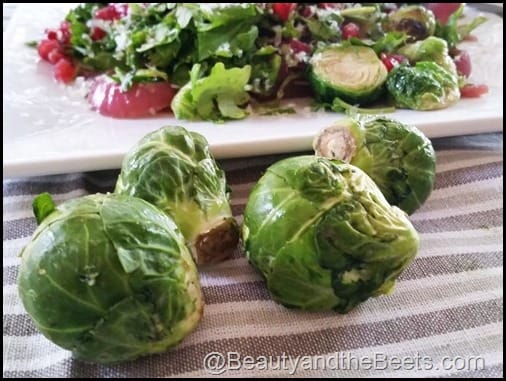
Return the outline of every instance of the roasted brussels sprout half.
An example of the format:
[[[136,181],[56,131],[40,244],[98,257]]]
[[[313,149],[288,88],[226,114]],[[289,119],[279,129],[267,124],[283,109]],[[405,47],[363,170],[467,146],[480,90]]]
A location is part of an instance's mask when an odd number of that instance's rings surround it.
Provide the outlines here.
[[[427,39],[413,43],[407,44],[399,49],[398,53],[406,57],[412,63],[423,61],[432,61],[436,63],[453,75],[457,76],[457,72],[455,64],[449,54],[448,46],[446,41],[437,37],[428,37]]]
[[[152,205],[138,198],[111,194],[106,195],[98,194],[68,201],[56,208],[47,194],[35,199],[34,210],[40,223],[31,240],[21,253],[21,263],[18,278],[19,294],[26,310],[36,326],[48,339],[86,361],[104,363],[123,361],[150,354],[163,352],[181,342],[198,324],[202,315],[203,303],[196,266],[174,221]]]
[[[388,21],[389,29],[407,33],[411,38],[411,40],[422,40],[434,34],[436,29],[436,21],[433,12],[422,6],[418,5],[412,5],[399,8],[398,10],[391,14]]]
[[[422,61],[424,62],[417,62],[415,66],[401,65],[394,68],[389,74],[387,80],[387,87],[395,102],[398,107],[407,108],[417,110],[434,110],[446,108],[456,103],[460,98],[460,94],[457,77],[436,63]]]
[[[115,190],[116,193],[139,197],[155,205],[174,219],[185,237],[194,258],[198,264],[220,261],[230,256],[236,248],[239,240],[239,228],[232,215],[229,199],[229,193],[224,172],[218,165],[210,152],[207,140],[201,135],[195,132],[190,132],[181,127],[164,127],[147,135],[134,146],[124,159]]]
[[[386,68],[377,56],[373,49],[363,46],[348,46],[332,45],[318,50],[310,60],[310,77],[312,85],[320,101],[331,103],[337,97],[352,103],[365,104],[376,100],[381,93],[388,74]]]
[[[397,207],[389,205],[375,183],[360,169],[347,163],[314,156],[300,156],[282,160],[269,168],[252,190],[245,209],[242,234],[246,255],[251,263],[263,276],[274,300],[288,307],[310,310],[335,310],[341,313],[346,313],[359,303],[371,297],[390,292],[396,279],[415,257],[419,246],[418,234],[408,220],[406,214]]]
[[[436,156],[430,140],[419,130],[415,127],[406,125],[395,120],[383,117],[345,118],[332,126],[321,131],[315,139],[313,145],[317,155],[334,159],[342,160],[360,168],[374,180],[389,203],[397,206],[410,215],[424,203],[432,191],[435,177],[435,170]]]

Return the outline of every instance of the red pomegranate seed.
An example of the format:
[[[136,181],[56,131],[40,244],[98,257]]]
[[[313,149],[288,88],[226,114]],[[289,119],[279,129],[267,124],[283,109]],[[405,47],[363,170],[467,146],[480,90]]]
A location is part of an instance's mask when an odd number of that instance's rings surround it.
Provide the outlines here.
[[[44,39],[46,40],[41,40],[38,45],[38,50],[39,56],[43,59],[47,61],[49,60],[49,55],[52,51],[56,49],[60,50],[60,44],[55,40]]]
[[[95,13],[95,18],[107,21],[111,21],[116,20],[121,18],[121,14],[118,11],[115,6],[111,5],[98,9]]]
[[[353,37],[359,37],[360,33],[360,29],[358,25],[352,22],[350,22],[342,26],[342,35],[344,40],[346,40]]]
[[[106,36],[106,32],[102,29],[97,27],[93,27],[90,34],[91,38],[93,41],[97,41],[102,39]]]
[[[77,74],[77,70],[73,64],[70,60],[66,58],[62,58],[55,64],[54,69],[54,76],[57,81],[65,83],[68,83],[73,81]]]
[[[63,52],[59,48],[51,51],[48,55],[48,60],[51,64],[55,64],[61,60],[59,59],[65,58],[65,56]]]

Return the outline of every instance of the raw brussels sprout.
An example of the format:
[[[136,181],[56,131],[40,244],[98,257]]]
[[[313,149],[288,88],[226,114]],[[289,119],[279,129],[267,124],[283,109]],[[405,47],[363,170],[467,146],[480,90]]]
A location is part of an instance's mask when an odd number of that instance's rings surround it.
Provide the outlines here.
[[[410,215],[424,203],[432,191],[435,177],[435,170],[436,156],[430,140],[418,129],[404,124],[395,120],[383,117],[346,118],[332,126],[320,132],[314,141],[313,146],[317,155],[334,159],[342,160],[360,168],[374,180],[389,203],[397,206]]]
[[[311,83],[318,97],[322,101],[331,103],[337,97],[352,103],[365,104],[376,100],[381,93],[388,74],[386,68],[377,56],[373,49],[365,46],[348,46],[332,45],[318,50],[310,60],[311,69],[310,74]]]
[[[434,62],[424,62],[417,62],[414,67],[406,65],[400,65],[394,68],[389,74],[387,80],[387,87],[390,94],[392,95],[397,106],[417,110],[433,110],[442,109],[454,104],[460,99],[460,94],[457,77],[452,74]]]
[[[203,136],[195,132],[190,132],[181,127],[164,127],[147,135],[134,146],[124,159],[115,190],[116,193],[139,197],[153,204],[173,218],[181,230],[197,264],[207,263],[222,260],[230,256],[237,246],[239,238],[239,230],[236,222],[232,215],[224,171],[220,169],[209,150],[208,143]]]
[[[410,62],[415,63],[421,61],[433,61],[457,77],[457,72],[455,64],[449,54],[447,42],[440,38],[431,36],[424,40],[409,44],[406,45],[399,49],[398,53],[409,59]]]
[[[389,20],[389,29],[405,32],[410,36],[412,40],[421,40],[426,38],[429,36],[434,35],[436,28],[436,22],[435,17],[432,11],[420,5],[414,5],[402,7],[390,15]]]
[[[52,342],[73,352],[76,357],[92,362],[107,363],[128,360],[150,354],[163,352],[181,342],[198,324],[202,315],[203,303],[197,270],[182,236],[172,219],[150,204],[138,198],[112,194],[104,195],[98,194],[68,201],[56,208],[47,194],[35,199],[34,208],[37,218],[41,222],[28,245],[22,251],[18,281],[19,293],[26,310],[39,330]]]
[[[414,258],[418,250],[419,240],[417,233],[408,220],[406,214],[397,207],[389,205],[375,183],[360,169],[347,163],[314,156],[300,156],[282,160],[269,168],[252,190],[245,209],[242,233],[246,254],[250,262],[263,275],[273,299],[288,307],[310,310],[335,310],[341,313],[346,313],[359,303],[371,297],[391,292],[396,279]]]

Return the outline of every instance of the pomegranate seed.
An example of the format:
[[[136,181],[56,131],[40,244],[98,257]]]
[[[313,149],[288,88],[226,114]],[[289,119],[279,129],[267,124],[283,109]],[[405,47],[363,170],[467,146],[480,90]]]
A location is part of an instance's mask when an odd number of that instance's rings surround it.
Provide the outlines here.
[[[314,14],[314,10],[309,6],[305,6],[300,13],[302,17],[307,18],[309,18],[313,16]]]
[[[65,57],[64,53],[61,51],[62,50],[58,48],[53,50],[48,54],[48,61],[52,64],[56,64],[61,59]]]
[[[60,49],[60,44],[55,40],[44,39],[46,40],[41,40],[38,45],[38,50],[39,56],[43,59],[47,61],[49,60],[49,54],[55,49]]]
[[[469,55],[466,51],[461,50],[458,55],[454,58],[454,60],[458,74],[459,74],[467,78],[470,76],[472,68],[471,61],[471,59]]]
[[[68,83],[73,81],[77,74],[77,70],[71,61],[67,58],[62,58],[55,64],[54,69],[54,77],[58,82]]]
[[[397,54],[390,54],[380,53],[380,58],[387,70],[390,71],[395,67],[401,64],[402,63],[408,62],[407,58],[401,55]]]
[[[47,39],[52,40],[56,40],[57,38],[57,31],[56,31],[52,29],[46,29],[46,35]]]
[[[273,3],[272,8],[274,13],[278,16],[280,20],[284,22],[288,20],[290,16],[290,15],[295,9],[297,5],[297,3]]]
[[[68,21],[64,21],[60,24],[59,33],[59,41],[63,44],[67,44],[69,43],[71,38],[71,33],[70,24]]]
[[[127,15],[129,10],[129,8],[128,3],[115,3],[114,6],[120,17],[121,18]]]
[[[106,36],[106,32],[102,29],[97,27],[93,27],[90,34],[91,38],[93,41],[97,41],[102,39]]]
[[[353,37],[359,37],[360,33],[360,29],[358,25],[352,22],[350,22],[342,26],[342,35],[344,40],[346,40]]]
[[[479,85],[470,84],[466,84],[465,86],[460,89],[461,96],[464,98],[476,98],[487,93],[488,93],[489,89],[488,86],[483,84]]]
[[[116,20],[121,18],[121,16],[115,6],[111,5],[98,9],[95,13],[95,18],[107,21],[111,21]]]
[[[297,39],[291,39],[289,43],[291,48],[295,54],[302,52],[304,52],[310,54],[311,52],[311,46]]]

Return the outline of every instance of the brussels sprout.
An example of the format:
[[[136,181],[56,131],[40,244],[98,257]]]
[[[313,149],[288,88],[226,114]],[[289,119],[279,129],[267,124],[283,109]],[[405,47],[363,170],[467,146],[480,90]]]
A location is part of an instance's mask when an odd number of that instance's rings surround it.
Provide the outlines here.
[[[190,132],[181,127],[164,127],[147,135],[134,146],[124,159],[115,190],[116,193],[139,197],[155,205],[173,218],[181,230],[196,262],[200,264],[222,260],[230,256],[237,246],[239,238],[239,230],[236,222],[232,215],[229,200],[229,195],[224,172],[218,166],[209,150],[208,143],[203,136],[195,132]]]
[[[423,6],[417,5],[408,6],[402,7],[390,15],[388,29],[405,32],[414,40],[421,40],[426,38],[429,36],[434,35],[436,28],[436,21],[433,12]]]
[[[364,300],[391,291],[396,279],[416,255],[419,243],[418,235],[408,220],[406,214],[395,206],[390,206],[374,182],[360,169],[347,163],[314,156],[300,156],[282,160],[269,168],[252,190],[245,209],[242,233],[246,254],[250,262],[264,277],[272,297],[285,306],[309,310],[335,310],[344,314]]]
[[[435,62],[419,62],[413,67],[406,65],[400,65],[394,68],[389,74],[387,80],[387,88],[389,92],[393,97],[397,106],[417,110],[433,110],[442,109],[454,104],[460,99],[460,94],[457,77],[453,75]]]
[[[317,155],[334,159],[342,160],[360,168],[374,180],[389,203],[397,206],[410,215],[423,204],[429,196],[434,185],[436,156],[430,140],[418,129],[384,117],[375,117],[369,118],[347,118],[320,132],[314,141],[313,146]]]
[[[349,46],[331,45],[317,51],[310,60],[311,69],[310,74],[311,83],[318,97],[322,101],[331,103],[337,97],[349,102],[363,104],[374,101],[380,95],[387,77],[387,70],[372,48],[361,46]]]
[[[223,63],[219,62],[214,65],[209,75],[201,78],[202,64],[197,64],[193,65],[190,75],[190,80],[186,85],[181,88],[171,102],[171,107],[177,119],[198,120],[208,120],[221,121],[225,119],[243,119],[248,115],[243,106],[249,101],[249,95],[246,90],[251,74],[251,66],[247,65],[242,68],[234,67],[230,69],[226,69]]]
[[[140,199],[127,196],[110,194],[98,194],[65,202],[56,209],[48,195],[35,199],[34,208],[41,222],[27,246],[23,249],[18,279],[19,294],[26,310],[39,330],[52,342],[73,352],[75,356],[87,361],[103,363],[118,362],[165,351],[181,342],[198,324],[202,315],[203,303],[196,267],[180,233],[172,219],[150,204]]]
[[[408,58],[410,62],[415,63],[421,61],[431,61],[436,63],[457,77],[457,72],[455,64],[449,54],[447,42],[441,38],[435,37],[428,37],[427,39],[410,44],[404,46],[398,50],[398,53]]]

